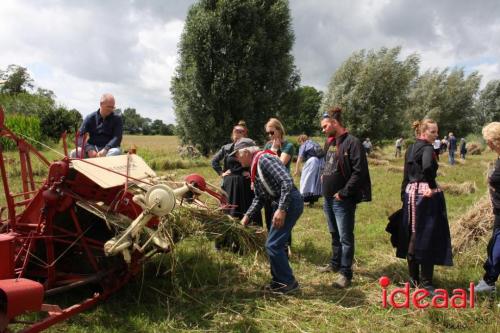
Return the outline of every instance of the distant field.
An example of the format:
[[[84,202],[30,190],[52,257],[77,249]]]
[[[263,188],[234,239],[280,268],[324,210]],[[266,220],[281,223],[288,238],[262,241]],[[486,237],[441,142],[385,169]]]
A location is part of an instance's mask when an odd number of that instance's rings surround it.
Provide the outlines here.
[[[179,144],[179,139],[175,136],[154,136],[132,135],[124,135],[122,143],[122,148],[126,150],[133,144],[137,146],[139,154],[141,150],[149,150],[153,151],[169,153],[173,153],[177,152],[177,148]]]
[[[402,165],[402,159],[393,159],[392,146],[385,148],[380,157],[388,161],[386,165],[370,166],[373,188],[373,202],[360,204],[356,217],[356,250],[353,286],[345,291],[330,287],[337,275],[317,273],[316,267],[327,262],[331,253],[330,240],[321,206],[322,200],[313,208],[306,208],[294,230],[292,266],[302,289],[295,296],[279,297],[265,294],[259,290],[270,278],[267,259],[251,255],[242,257],[231,253],[216,251],[212,243],[202,237],[181,241],[173,255],[166,255],[145,266],[144,272],[104,303],[51,328],[49,332],[293,332],[446,332],[450,331],[471,332],[499,332],[500,313],[496,305],[500,300],[491,303],[483,298],[479,298],[475,309],[460,310],[444,309],[381,309],[381,290],[377,279],[386,274],[393,282],[392,287],[407,279],[406,262],[396,258],[385,229],[388,215],[401,206],[399,194],[402,174],[393,171]],[[487,192],[484,174],[487,162],[497,159],[493,152],[478,156],[470,156],[466,162],[450,167],[441,161],[439,182],[456,183],[474,181],[479,189],[475,193],[458,195],[445,194],[451,224]],[[450,291],[456,288],[466,288],[470,281],[476,281],[483,275],[482,264],[485,257],[486,242],[482,239],[462,253],[454,253],[455,266],[450,268],[437,267],[435,275],[435,284]],[[167,158],[176,159],[177,137],[124,136],[124,149],[133,142],[138,148],[139,155],[146,154],[145,159],[153,159],[166,154]],[[220,180],[208,165],[167,171],[180,179],[188,173],[198,172],[217,185]]]

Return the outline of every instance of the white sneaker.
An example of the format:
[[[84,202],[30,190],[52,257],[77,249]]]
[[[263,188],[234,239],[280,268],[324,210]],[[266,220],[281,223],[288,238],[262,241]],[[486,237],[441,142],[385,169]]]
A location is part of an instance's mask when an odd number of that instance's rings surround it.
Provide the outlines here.
[[[490,292],[488,293],[493,293],[497,290],[496,289],[495,285],[490,285],[486,283],[482,278],[474,288],[475,292],[481,293],[485,293]]]

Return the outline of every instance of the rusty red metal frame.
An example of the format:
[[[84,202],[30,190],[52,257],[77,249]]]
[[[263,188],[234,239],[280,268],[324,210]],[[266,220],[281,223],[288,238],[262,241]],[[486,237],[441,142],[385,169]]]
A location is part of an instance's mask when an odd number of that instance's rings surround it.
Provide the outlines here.
[[[62,135],[65,158],[51,163],[35,148],[5,126],[3,110],[0,106],[0,137],[15,141],[19,154],[20,175],[22,180],[22,192],[12,194],[2,148],[0,144],[0,173],[6,200],[6,207],[0,209],[0,294],[0,332],[4,331],[8,322],[16,322],[16,317],[27,311],[39,311],[47,315],[41,321],[25,325],[23,332],[38,332],[89,308],[114,293],[129,281],[131,277],[138,273],[146,257],[136,249],[132,254],[131,264],[127,265],[120,256],[114,257],[112,261],[107,261],[104,252],[104,241],[98,235],[103,231],[110,232],[99,228],[105,226],[105,222],[96,215],[90,220],[83,220],[78,214],[85,214],[83,209],[78,208],[77,201],[103,202],[113,213],[121,214],[135,220],[142,212],[142,208],[132,200],[133,195],[127,191],[129,181],[139,182],[149,185],[154,185],[130,176],[128,161],[125,175],[83,159],[86,140],[85,135],[78,146],[78,132],[75,138],[77,158],[90,164],[125,177],[124,186],[103,189],[90,179],[80,173],[70,172],[69,165],[73,159],[68,156],[66,133]],[[56,305],[41,304],[39,289],[43,289],[43,301],[55,294],[69,291],[90,283],[100,286],[92,295],[80,302],[64,309]],[[203,178],[198,176],[193,176],[186,179],[187,183],[217,198],[222,206],[227,205],[225,197],[208,188]],[[37,188],[33,173],[31,155],[36,156],[47,168],[47,177]],[[75,262],[86,264],[86,270],[82,272],[74,270],[71,263]],[[1,213],[7,209],[7,218],[3,220]],[[24,290],[23,297],[18,297],[20,290]],[[19,289],[19,280],[25,283]],[[15,212],[18,207],[22,208],[22,212]]]
[[[3,110],[0,106],[0,137],[15,141],[19,153],[20,176],[22,180],[22,193],[12,193],[2,147],[0,147],[0,174],[4,188],[8,216],[4,221],[0,215],[0,235],[10,235],[5,239],[0,238],[0,251],[7,245],[13,253],[0,252],[0,272],[5,272],[0,275],[0,304],[4,294],[4,311],[10,321],[15,323],[15,317],[26,311],[38,310],[47,314],[45,318],[24,328],[25,332],[38,332],[77,313],[85,310],[109,296],[128,282],[131,277],[138,272],[142,263],[142,253],[133,253],[133,262],[128,266],[119,258],[111,268],[103,266],[103,242],[96,239],[88,232],[93,226],[81,221],[75,210],[77,200],[72,193],[78,194],[80,198],[93,198],[96,186],[91,180],[79,174],[72,182],[68,181],[69,160],[65,134],[63,137],[63,144],[66,157],[61,161],[51,163],[35,148],[5,126]],[[90,297],[65,309],[45,304],[39,305],[39,296],[34,293],[40,283],[35,281],[40,281],[45,297],[67,291],[89,283],[97,283],[101,287]],[[32,169],[31,155],[35,155],[48,169],[48,175],[41,187],[37,188]],[[134,218],[142,211],[131,199],[131,195],[124,191],[122,198],[128,200],[128,206],[115,204],[119,214],[121,209],[129,217]],[[68,265],[74,250],[80,254],[78,259],[88,262],[89,271],[85,273],[75,274]],[[121,188],[104,190],[96,196],[110,204]],[[27,291],[22,298],[15,296],[19,289]],[[79,158],[83,157],[85,142],[83,138]],[[16,212],[16,207],[23,207],[23,212]],[[18,285],[20,280],[25,281],[23,286]],[[0,324],[0,331],[7,329]],[[13,303],[14,298],[22,301]],[[3,260],[5,254],[9,260]],[[130,179],[128,173],[124,176]]]

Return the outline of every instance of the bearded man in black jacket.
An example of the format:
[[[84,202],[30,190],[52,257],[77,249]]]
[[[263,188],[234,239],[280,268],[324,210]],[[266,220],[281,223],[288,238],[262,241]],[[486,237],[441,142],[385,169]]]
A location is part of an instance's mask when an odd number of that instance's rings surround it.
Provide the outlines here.
[[[358,203],[362,201],[371,201],[371,184],[366,154],[359,139],[348,133],[341,119],[341,108],[333,107],[321,117],[321,127],[327,137],[324,148],[325,160],[324,168],[322,172],[322,184],[324,200],[324,210],[332,240],[332,257],[329,264],[319,270],[323,272],[340,272],[339,278],[334,282],[333,287],[344,288],[350,286],[353,275],[352,267],[355,247],[354,233],[355,211]]]

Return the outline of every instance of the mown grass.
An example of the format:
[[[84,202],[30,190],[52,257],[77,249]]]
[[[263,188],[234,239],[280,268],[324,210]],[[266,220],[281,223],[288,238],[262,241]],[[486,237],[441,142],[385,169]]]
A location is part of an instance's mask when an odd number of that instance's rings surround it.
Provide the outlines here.
[[[49,329],[50,332],[183,332],[187,331],[240,332],[400,332],[442,332],[446,331],[477,332],[499,332],[497,298],[495,302],[480,298],[475,308],[463,310],[443,309],[382,309],[381,304],[381,290],[377,280],[383,275],[391,277],[393,287],[407,278],[406,262],[395,257],[386,232],[387,216],[400,207],[400,187],[402,175],[394,168],[402,165],[402,159],[392,159],[392,146],[381,152],[390,165],[370,166],[373,188],[373,202],[359,205],[356,216],[356,249],[353,286],[345,291],[330,287],[337,275],[317,273],[316,266],[326,263],[331,253],[330,240],[320,202],[315,207],[307,208],[294,229],[292,265],[302,290],[294,296],[271,296],[260,291],[260,287],[271,279],[266,258],[252,255],[242,256],[214,250],[213,244],[202,237],[186,240],[180,243],[173,254],[165,255],[146,265],[142,273],[106,302]],[[480,156],[470,156],[465,163],[452,167],[444,166],[447,161],[441,160],[443,175],[437,181],[452,183],[475,181],[478,189],[475,193],[460,195],[446,195],[450,224],[486,193],[485,173],[487,162],[495,160],[494,154],[486,153]],[[477,281],[482,275],[482,265],[485,255],[486,242],[482,240],[462,253],[454,253],[455,266],[451,268],[436,267],[435,284],[450,291],[456,288],[467,288],[470,281]],[[151,144],[143,137],[148,148],[156,157],[166,154],[175,155],[176,147],[172,147],[173,141],[161,141],[156,137],[151,137]],[[209,166],[199,166],[186,169],[174,169],[174,174],[179,180],[189,173],[198,172],[216,186],[220,180]],[[54,301],[65,300],[60,297]]]

